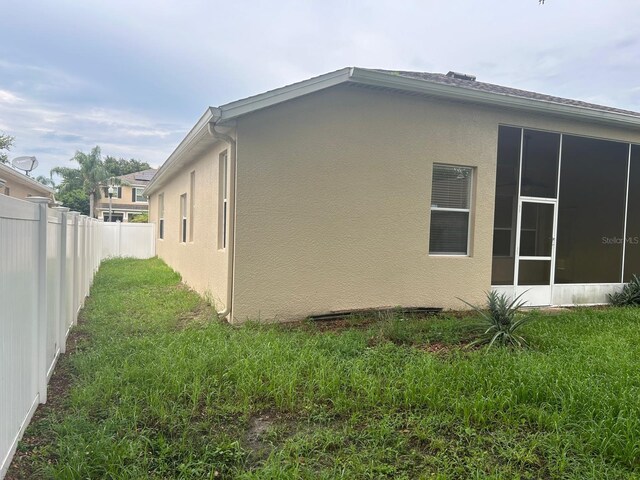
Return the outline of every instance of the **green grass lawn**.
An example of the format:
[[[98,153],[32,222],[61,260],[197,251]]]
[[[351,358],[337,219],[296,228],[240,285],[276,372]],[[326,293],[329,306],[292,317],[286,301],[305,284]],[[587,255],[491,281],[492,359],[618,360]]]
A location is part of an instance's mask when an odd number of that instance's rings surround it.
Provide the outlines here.
[[[456,317],[356,319],[331,328],[306,322],[295,327],[247,325],[235,328],[214,320],[212,311],[196,294],[179,285],[179,277],[156,258],[148,261],[112,260],[102,263],[75,335],[76,351],[62,359],[59,367],[71,384],[57,405],[36,418],[21,445],[19,459],[10,474],[14,478],[186,478],[303,479],[364,478],[506,478],[640,478],[640,313],[632,309],[578,309],[555,315],[535,314],[538,318],[522,330],[531,343],[530,350],[464,350],[460,344],[471,337],[473,317]]]

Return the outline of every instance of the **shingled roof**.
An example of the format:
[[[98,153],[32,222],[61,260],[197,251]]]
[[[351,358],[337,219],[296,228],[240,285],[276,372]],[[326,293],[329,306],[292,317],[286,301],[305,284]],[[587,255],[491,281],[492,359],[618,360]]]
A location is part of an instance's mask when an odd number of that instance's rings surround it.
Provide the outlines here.
[[[621,109],[585,102],[578,100],[563,98],[494,84],[481,82],[474,80],[465,80],[449,74],[423,72],[403,71],[393,71],[389,70],[375,69],[374,71],[387,74],[394,74],[403,77],[415,79],[445,85],[460,87],[473,90],[535,100],[564,105],[586,108],[608,112],[640,117],[640,112]]]
[[[145,170],[124,175],[116,177],[126,184],[132,185],[136,185],[145,186],[151,182],[157,171],[157,169],[150,168]]]

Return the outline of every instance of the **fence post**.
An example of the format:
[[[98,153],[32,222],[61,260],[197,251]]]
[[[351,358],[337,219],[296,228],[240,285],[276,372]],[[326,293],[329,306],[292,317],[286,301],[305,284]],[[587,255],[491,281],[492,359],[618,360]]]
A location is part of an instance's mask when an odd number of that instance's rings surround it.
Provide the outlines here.
[[[66,344],[67,318],[69,315],[67,302],[68,294],[68,275],[73,274],[67,270],[67,231],[68,213],[70,209],[67,207],[62,207],[58,206],[53,208],[61,212],[61,236],[59,257],[61,262],[60,267],[60,319],[59,345],[61,354],[66,353]]]
[[[69,214],[72,219],[72,228],[73,232],[72,237],[72,250],[73,266],[70,273],[72,276],[71,286],[72,290],[72,299],[71,306],[72,310],[71,315],[71,326],[77,323],[78,302],[78,258],[78,226],[79,212],[75,211],[70,211]]]
[[[38,273],[37,288],[37,320],[38,349],[37,354],[38,362],[37,381],[40,403],[44,404],[47,400],[47,361],[46,357],[47,347],[47,326],[48,322],[47,313],[47,237],[48,215],[48,204],[50,199],[46,197],[28,197],[28,200],[38,205],[39,214],[38,229],[38,246],[37,269]]]
[[[80,215],[79,220],[79,253],[80,251],[79,260],[79,287],[80,285],[79,294],[79,309],[84,305],[84,301],[86,294],[86,287],[85,282],[86,276],[85,272],[86,268],[86,242],[87,238],[86,231],[86,215]],[[82,241],[80,243],[80,237]]]
[[[117,226],[117,241],[116,256],[120,257],[121,253],[122,233],[122,225],[120,221],[116,222]]]

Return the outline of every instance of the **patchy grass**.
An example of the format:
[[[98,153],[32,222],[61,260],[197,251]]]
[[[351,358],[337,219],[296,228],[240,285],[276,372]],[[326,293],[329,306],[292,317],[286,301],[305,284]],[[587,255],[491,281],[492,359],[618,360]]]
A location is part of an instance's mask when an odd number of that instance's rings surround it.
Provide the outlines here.
[[[101,266],[77,332],[86,342],[59,364],[72,384],[59,402],[35,420],[20,447],[21,453],[8,478],[241,478],[245,479],[422,478],[640,478],[640,315],[633,309],[572,310],[549,316],[536,312],[537,320],[523,329],[533,348],[526,350],[467,351],[460,347],[473,336],[473,317],[359,318],[338,324],[301,323],[295,327],[248,325],[236,329],[214,320],[214,314],[195,293],[179,286],[179,278],[158,259],[145,261],[111,260]]]

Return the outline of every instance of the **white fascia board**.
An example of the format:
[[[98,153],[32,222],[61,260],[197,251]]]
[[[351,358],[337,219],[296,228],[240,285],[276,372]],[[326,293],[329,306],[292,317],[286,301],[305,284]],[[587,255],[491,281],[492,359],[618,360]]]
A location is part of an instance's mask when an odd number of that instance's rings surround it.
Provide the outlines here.
[[[348,67],[342,69],[290,85],[257,95],[223,105],[219,109],[221,123],[251,112],[271,106],[334,86],[349,81],[354,68]]]
[[[173,166],[201,139],[210,122],[222,124],[242,115],[333,86],[348,81],[354,68],[348,67],[284,87],[226,104],[220,107],[209,107],[203,115],[161,167],[143,192],[147,196],[153,194],[162,184],[163,179],[173,170]]]
[[[218,117],[217,112],[215,108],[209,107],[194,126],[158,170],[151,181],[146,187],[143,194],[147,196],[151,195],[158,187],[162,185],[161,180],[167,176],[177,162],[192,149],[203,135],[207,133],[208,124],[213,121],[217,121]]]
[[[7,179],[7,177],[11,178],[15,181],[31,187],[51,194],[55,193],[53,188],[49,187],[26,175],[14,169],[7,165],[0,163],[0,178],[4,178]]]
[[[640,117],[614,112],[610,112],[584,107],[556,103],[543,100],[526,98],[493,92],[488,92],[450,85],[440,84],[423,80],[404,77],[397,75],[363,69],[354,68],[352,73],[351,82],[359,84],[393,89],[451,99],[546,114],[559,115],[585,121],[596,121],[602,123],[612,124],[629,128],[640,127]]]

